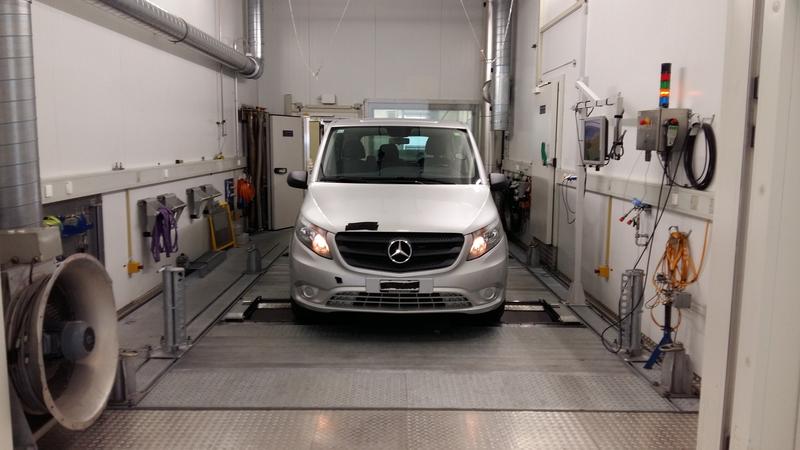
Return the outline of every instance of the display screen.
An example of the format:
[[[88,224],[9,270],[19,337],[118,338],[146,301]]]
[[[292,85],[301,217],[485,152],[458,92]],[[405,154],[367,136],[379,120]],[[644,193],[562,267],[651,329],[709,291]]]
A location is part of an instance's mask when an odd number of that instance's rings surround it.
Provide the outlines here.
[[[604,117],[594,117],[585,119],[584,134],[584,140],[583,159],[585,164],[596,163],[604,163],[607,150],[607,119]]]

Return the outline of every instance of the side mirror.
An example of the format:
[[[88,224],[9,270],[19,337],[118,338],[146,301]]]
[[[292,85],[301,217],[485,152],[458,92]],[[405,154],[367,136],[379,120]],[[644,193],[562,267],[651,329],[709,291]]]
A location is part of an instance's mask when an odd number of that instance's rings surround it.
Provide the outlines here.
[[[305,171],[293,171],[288,174],[287,179],[287,184],[291,187],[301,189],[308,189],[308,173]]]
[[[506,175],[501,173],[490,173],[490,187],[491,191],[502,191],[506,189],[508,185]]]

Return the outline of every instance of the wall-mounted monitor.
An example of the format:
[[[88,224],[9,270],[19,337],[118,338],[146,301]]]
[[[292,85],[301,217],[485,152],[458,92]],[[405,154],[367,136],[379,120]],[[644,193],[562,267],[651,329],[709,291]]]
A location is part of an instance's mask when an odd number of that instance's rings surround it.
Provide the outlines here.
[[[605,165],[607,160],[608,145],[607,141],[608,131],[608,121],[606,117],[601,116],[585,118],[584,127],[583,158],[584,165]]]

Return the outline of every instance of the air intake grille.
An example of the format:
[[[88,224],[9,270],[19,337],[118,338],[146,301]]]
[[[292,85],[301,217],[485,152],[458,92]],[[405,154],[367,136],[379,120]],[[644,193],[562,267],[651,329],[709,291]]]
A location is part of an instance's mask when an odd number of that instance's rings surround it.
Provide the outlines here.
[[[368,310],[394,310],[407,311],[461,309],[472,307],[471,302],[462,295],[454,293],[430,293],[426,294],[412,293],[377,293],[355,292],[343,292],[333,295],[327,303],[328,307],[354,308]]]
[[[424,271],[449,267],[455,263],[463,247],[465,236],[458,234],[432,233],[406,233],[356,232],[344,232],[336,235],[336,241],[339,252],[348,264],[355,267],[381,271],[400,272]],[[412,250],[410,259],[402,264],[398,264],[389,259],[388,248],[389,244],[396,239],[403,239],[409,242]]]

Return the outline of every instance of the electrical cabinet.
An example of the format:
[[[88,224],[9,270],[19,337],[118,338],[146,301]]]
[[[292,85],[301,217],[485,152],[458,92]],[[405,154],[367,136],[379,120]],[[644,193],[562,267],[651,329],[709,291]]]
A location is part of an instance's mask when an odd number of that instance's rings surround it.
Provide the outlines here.
[[[684,140],[688,134],[689,118],[692,110],[686,109],[668,108],[670,109],[660,109],[639,111],[637,123],[637,149],[649,152],[665,152],[671,149],[682,149]],[[669,145],[667,127],[669,122],[674,119],[677,123],[677,133],[671,146]]]

